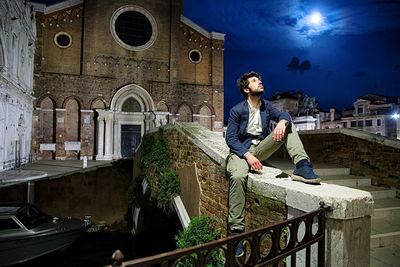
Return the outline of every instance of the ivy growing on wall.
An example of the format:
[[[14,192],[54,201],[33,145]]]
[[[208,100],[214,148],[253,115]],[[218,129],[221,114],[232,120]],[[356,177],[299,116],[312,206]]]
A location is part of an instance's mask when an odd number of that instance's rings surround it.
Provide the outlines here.
[[[136,178],[129,191],[129,200],[131,206],[139,207],[143,205],[143,196],[140,192],[141,186],[143,179],[146,179],[149,185],[147,189],[150,193],[148,195],[149,199],[154,202],[157,207],[168,213],[172,212],[171,202],[174,197],[180,194],[180,185],[177,173],[171,168],[171,162],[163,130],[161,127],[158,132],[153,134],[145,135],[138,151],[138,155],[140,160],[141,176]]]

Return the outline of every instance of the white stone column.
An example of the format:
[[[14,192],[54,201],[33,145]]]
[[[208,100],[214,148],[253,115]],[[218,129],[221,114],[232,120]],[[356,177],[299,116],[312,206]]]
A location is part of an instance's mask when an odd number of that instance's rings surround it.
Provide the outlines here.
[[[168,120],[170,113],[168,112],[154,112],[155,116],[156,116],[155,123],[155,127],[163,126],[164,125],[168,124]]]
[[[114,150],[113,154],[113,158],[121,158],[121,126],[118,121],[118,119],[114,118],[114,122],[113,141],[113,146]]]
[[[97,143],[97,153],[96,160],[102,160],[104,156],[104,152],[103,154],[104,148],[104,118],[103,118],[99,116],[98,120],[97,121],[98,126],[97,129],[98,134]]]
[[[112,116],[107,116],[105,122],[105,151],[103,159],[106,160],[111,160],[112,158],[112,153],[111,155],[112,147],[112,143],[113,139],[112,135],[113,121],[111,117]]]

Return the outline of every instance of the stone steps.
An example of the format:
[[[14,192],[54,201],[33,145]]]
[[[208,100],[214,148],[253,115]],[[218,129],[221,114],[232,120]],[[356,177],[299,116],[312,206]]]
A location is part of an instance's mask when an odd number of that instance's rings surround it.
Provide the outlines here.
[[[400,199],[395,198],[391,198],[389,199],[385,199],[375,200],[374,207],[374,212],[372,218],[373,219],[380,219],[389,217],[389,218],[393,217],[394,218],[399,218],[399,222],[400,220]]]
[[[370,192],[374,200],[374,212],[371,218],[371,259],[374,252],[375,253],[379,253],[378,258],[382,252],[377,252],[384,248],[391,249],[396,248],[400,248],[400,199],[396,198],[396,190],[372,185],[371,182],[372,181],[371,177],[352,175],[350,173],[350,169],[333,164],[313,163],[314,169],[317,174],[320,175],[323,183],[336,184]],[[289,174],[292,174],[294,165],[287,161],[281,161],[280,160],[268,162],[273,166]],[[398,255],[387,255],[387,258],[398,260]]]
[[[361,186],[367,186],[371,185],[371,178],[369,177],[352,175],[348,174],[346,175],[332,175],[324,176],[322,177],[322,181],[329,184],[335,184],[355,188]]]

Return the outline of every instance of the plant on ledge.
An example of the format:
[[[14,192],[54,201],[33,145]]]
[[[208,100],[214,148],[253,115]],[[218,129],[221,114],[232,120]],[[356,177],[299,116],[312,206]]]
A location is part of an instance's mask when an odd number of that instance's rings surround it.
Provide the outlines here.
[[[157,207],[167,213],[171,213],[173,209],[171,203],[172,199],[180,194],[180,185],[177,173],[171,168],[171,162],[163,130],[161,127],[158,132],[153,134],[144,136],[138,152],[139,153],[141,169],[141,176],[148,181],[150,192],[150,200],[154,201]],[[130,192],[139,193],[141,192],[136,189],[141,183],[141,181],[134,184]],[[132,202],[137,205],[141,203],[140,199],[132,197]]]
[[[177,248],[185,248],[205,243],[219,239],[221,234],[221,229],[215,227],[215,221],[206,215],[201,215],[201,216],[192,218],[192,219],[188,227],[179,233],[175,238],[177,242]],[[207,260],[206,267],[220,267],[224,266],[222,257],[218,250],[216,250],[211,252],[211,253]],[[187,267],[196,266],[194,264],[197,260],[197,254],[193,254],[188,257],[182,259],[175,265],[178,267]]]

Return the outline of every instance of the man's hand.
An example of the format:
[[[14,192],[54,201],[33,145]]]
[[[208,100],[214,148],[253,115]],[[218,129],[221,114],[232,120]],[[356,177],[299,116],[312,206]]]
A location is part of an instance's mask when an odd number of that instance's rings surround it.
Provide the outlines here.
[[[284,137],[286,129],[286,127],[288,123],[288,121],[284,120],[280,120],[282,121],[279,121],[274,130],[273,137],[274,141],[281,141]]]
[[[248,152],[244,154],[244,157],[246,160],[251,169],[256,170],[262,170],[263,166],[259,160],[249,152]]]

